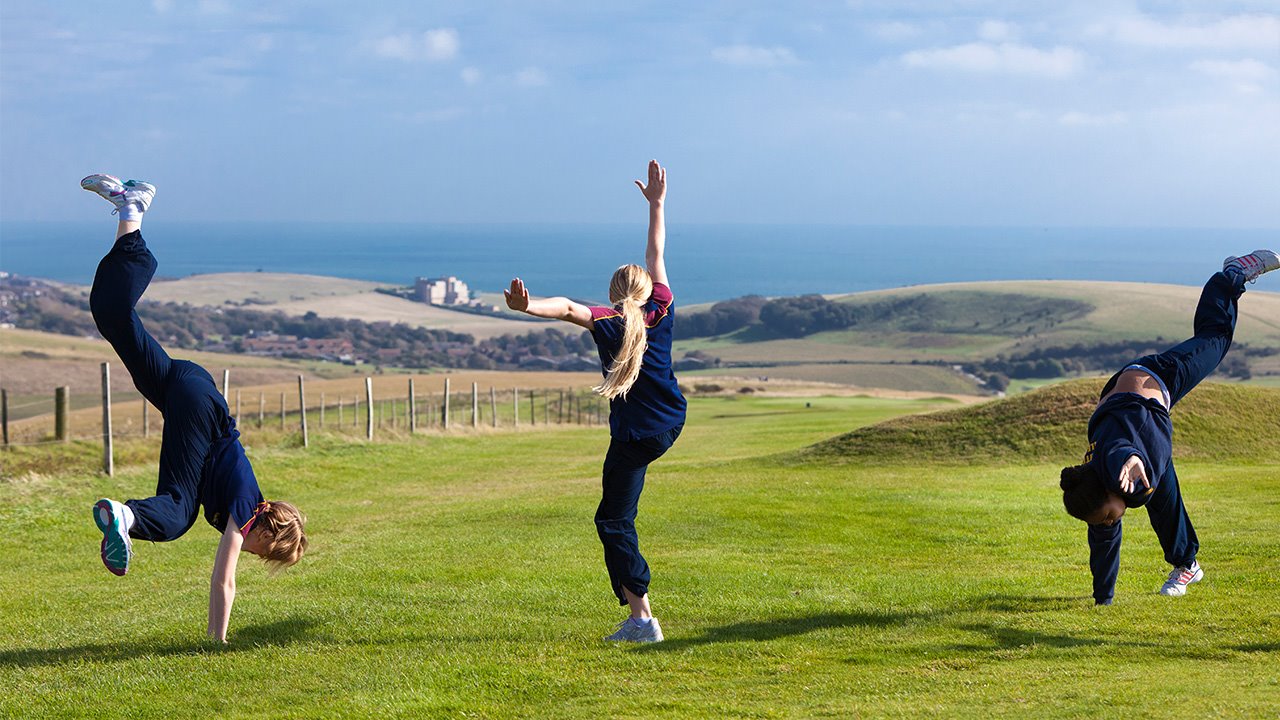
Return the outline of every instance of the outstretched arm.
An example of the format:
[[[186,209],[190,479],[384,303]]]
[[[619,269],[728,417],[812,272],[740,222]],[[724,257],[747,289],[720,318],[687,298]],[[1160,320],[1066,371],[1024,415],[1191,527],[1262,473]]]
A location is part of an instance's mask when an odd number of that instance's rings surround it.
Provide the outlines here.
[[[635,182],[649,203],[649,226],[646,250],[646,266],[653,282],[669,285],[666,271],[664,255],[665,247],[665,222],[664,207],[666,191],[666,172],[655,159],[650,161],[648,169],[648,184],[643,184],[639,180]]]
[[[216,553],[211,580],[208,619],[208,634],[211,639],[225,643],[227,630],[236,588],[235,581],[238,557],[244,538],[233,523],[228,523],[226,530],[223,534]]]
[[[564,297],[556,297],[531,300],[527,289],[521,279],[514,278],[509,289],[503,290],[508,308],[538,317],[566,321],[590,330],[593,326],[592,313],[588,307],[572,301]]]

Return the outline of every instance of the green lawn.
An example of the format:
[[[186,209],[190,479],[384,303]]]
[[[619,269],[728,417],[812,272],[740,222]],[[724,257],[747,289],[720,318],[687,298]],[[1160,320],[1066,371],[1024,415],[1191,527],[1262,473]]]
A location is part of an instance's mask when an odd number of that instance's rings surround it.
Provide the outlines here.
[[[85,474],[0,480],[0,554],[0,717],[830,717],[1275,716],[1280,710],[1280,564],[1276,552],[1280,465],[1182,462],[1180,475],[1201,539],[1206,579],[1178,601],[1153,595],[1168,569],[1140,511],[1131,520],[1115,607],[1091,606],[1083,525],[1063,514],[1055,488],[1058,462],[938,464],[835,462],[791,451],[884,418],[955,404],[860,398],[732,398],[694,399],[687,433],[651,471],[640,514],[641,541],[654,572],[651,598],[669,640],[653,647],[615,647],[599,641],[623,617],[608,588],[592,521],[606,436],[600,428],[541,428],[526,432],[433,434],[373,446],[320,436],[307,451],[263,441],[249,450],[269,495],[294,500],[309,513],[313,550],[301,565],[274,579],[245,559],[228,649],[201,644],[215,532],[201,522],[187,537],[168,545],[137,544],[134,569],[117,579],[101,568],[89,506],[101,494],[144,495],[154,483],[154,468],[135,464],[112,480]]]

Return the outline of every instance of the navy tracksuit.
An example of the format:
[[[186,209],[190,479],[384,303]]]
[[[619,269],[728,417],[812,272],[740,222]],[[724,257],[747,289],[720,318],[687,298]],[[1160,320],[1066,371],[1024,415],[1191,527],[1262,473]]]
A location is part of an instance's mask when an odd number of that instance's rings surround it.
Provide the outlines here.
[[[610,405],[611,440],[602,471],[602,498],[595,515],[595,522],[612,588],[620,604],[627,605],[624,588],[641,597],[647,594],[651,577],[649,566],[640,551],[635,519],[648,465],[665,453],[676,442],[685,421],[686,403],[672,370],[671,350],[674,318],[674,299],[669,286],[655,282],[652,296],[642,308],[647,334],[647,346],[638,378],[626,396],[612,399]],[[592,336],[596,343],[603,370],[609,368],[621,346],[625,326],[618,308],[592,307]]]
[[[262,498],[224,399],[208,373],[196,363],[172,359],[147,331],[134,308],[155,273],[157,263],[138,230],[120,237],[98,266],[90,297],[90,307],[99,332],[113,346],[143,397],[162,412],[164,421],[156,497],[126,501],[136,517],[129,535],[143,540],[164,541],[179,538],[194,524],[203,503],[207,521],[222,533],[230,519],[243,530]]]
[[[1094,465],[1110,490],[1123,497],[1129,507],[1146,506],[1151,524],[1165,553],[1165,560],[1175,567],[1191,565],[1199,549],[1197,536],[1185,509],[1172,459],[1172,427],[1167,409],[1157,400],[1124,393],[1114,395],[1098,407],[1089,423],[1090,454],[1085,461]],[[1216,369],[1231,345],[1237,316],[1237,303],[1244,290],[1243,275],[1216,273],[1205,285],[1194,318],[1194,336],[1163,353],[1142,357],[1132,363],[1151,371],[1168,391],[1171,407]],[[1095,603],[1110,604],[1119,568],[1122,522],[1118,520],[1113,526],[1089,525],[1087,530]],[[1120,491],[1117,476],[1123,462],[1136,453],[1143,461],[1152,489],[1140,488],[1128,495]],[[1116,384],[1119,372],[1107,384],[1100,395],[1105,396]]]

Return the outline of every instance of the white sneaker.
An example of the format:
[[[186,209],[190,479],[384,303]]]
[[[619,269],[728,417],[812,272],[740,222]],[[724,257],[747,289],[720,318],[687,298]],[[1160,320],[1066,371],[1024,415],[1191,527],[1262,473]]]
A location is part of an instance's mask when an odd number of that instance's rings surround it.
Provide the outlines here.
[[[138,207],[138,212],[146,212],[156,192],[155,186],[145,182],[130,180],[126,182],[122,182],[116,177],[104,174],[92,174],[82,179],[81,184],[82,189],[94,192],[110,202],[115,206],[114,214],[132,203]]]
[[[629,617],[618,625],[614,633],[604,638],[605,641],[647,643],[662,642],[664,638],[657,618],[651,618],[646,622],[639,621]]]
[[[122,576],[127,573],[132,554],[131,541],[125,526],[125,521],[122,504],[116,501],[104,498],[94,504],[94,519],[103,536],[100,551],[102,561],[109,571],[118,576]]]
[[[1223,261],[1223,272],[1234,271],[1243,275],[1248,282],[1254,282],[1260,275],[1280,268],[1280,257],[1273,251],[1261,249],[1242,257],[1230,256]]]
[[[1197,561],[1193,561],[1190,566],[1182,566],[1174,568],[1170,573],[1166,581],[1159,591],[1159,594],[1174,597],[1184,596],[1188,585],[1200,581],[1204,574]]]

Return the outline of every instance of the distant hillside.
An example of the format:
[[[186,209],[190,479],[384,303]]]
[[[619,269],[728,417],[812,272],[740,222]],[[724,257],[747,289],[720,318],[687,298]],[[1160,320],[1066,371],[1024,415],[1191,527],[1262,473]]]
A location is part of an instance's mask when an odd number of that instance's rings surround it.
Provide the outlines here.
[[[529,332],[532,328],[527,321],[459,312],[381,293],[378,289],[389,288],[390,284],[311,275],[280,273],[210,273],[155,283],[147,290],[146,299],[157,302],[173,302],[204,306],[241,305],[263,310],[278,310],[290,315],[301,316],[313,311],[321,317],[363,320],[367,322],[405,323],[417,327],[469,334],[479,339]]]
[[[965,383],[975,393],[981,381],[998,390],[1012,378],[1052,379],[1064,375],[1108,374],[1116,364],[1151,351],[1162,350],[1190,335],[1192,317],[1200,290],[1196,287],[1138,283],[1066,281],[1011,281],[918,286],[846,295],[770,300],[745,327],[726,302],[689,312],[677,323],[677,352],[698,352],[721,363],[708,372],[840,380],[893,376],[903,388],[956,392],[955,384]],[[1251,288],[1242,301],[1236,347],[1223,369],[1236,377],[1273,382],[1280,379],[1280,294]],[[680,322],[696,330],[717,329],[739,322],[734,330],[700,337],[680,336]],[[968,370],[943,379],[939,372],[954,365]]]
[[[1086,423],[1094,410],[1103,380],[1070,381],[1014,397],[957,409],[901,418],[866,427],[812,446],[801,454],[808,459],[837,462],[888,461],[907,463],[918,461],[966,462],[979,460],[1077,462],[1084,452]],[[1205,382],[1179,403],[1172,413],[1175,430],[1175,458],[1185,458],[1280,463],[1280,389]]]

